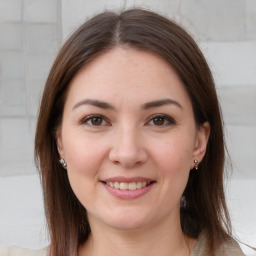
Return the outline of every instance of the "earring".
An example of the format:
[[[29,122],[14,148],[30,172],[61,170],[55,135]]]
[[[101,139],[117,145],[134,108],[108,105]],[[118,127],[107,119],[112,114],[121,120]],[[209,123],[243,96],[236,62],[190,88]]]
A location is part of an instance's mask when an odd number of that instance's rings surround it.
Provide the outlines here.
[[[185,196],[184,195],[181,197],[180,204],[181,209],[182,208],[186,208],[187,205]]]
[[[63,168],[66,169],[67,169],[67,164],[63,158],[62,157],[59,161]]]
[[[198,163],[199,165],[198,160],[195,159],[194,162],[194,169],[197,170],[198,170]]]

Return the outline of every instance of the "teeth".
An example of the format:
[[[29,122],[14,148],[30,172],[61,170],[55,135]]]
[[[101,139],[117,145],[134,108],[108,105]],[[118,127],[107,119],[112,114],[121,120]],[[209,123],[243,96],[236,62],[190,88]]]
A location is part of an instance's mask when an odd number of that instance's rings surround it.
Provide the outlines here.
[[[130,183],[128,184],[129,190],[136,190],[137,186],[138,185],[134,182],[132,183]]]
[[[151,183],[149,182],[132,182],[128,183],[124,182],[107,182],[107,185],[113,188],[119,189],[122,190],[134,190],[139,189],[145,187],[149,184]]]
[[[129,183],[125,183],[121,182],[120,185],[120,189],[123,190],[127,190],[129,187]]]
[[[120,183],[118,182],[114,182],[114,188],[119,189],[120,187]]]
[[[137,190],[138,189],[142,188],[142,182],[137,182],[136,185]]]

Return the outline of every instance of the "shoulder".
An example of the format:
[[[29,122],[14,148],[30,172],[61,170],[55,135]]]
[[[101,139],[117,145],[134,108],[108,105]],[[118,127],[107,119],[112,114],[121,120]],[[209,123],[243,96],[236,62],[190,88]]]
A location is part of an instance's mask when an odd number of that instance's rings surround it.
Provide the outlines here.
[[[239,245],[234,239],[229,239],[231,240],[222,243],[216,250],[214,254],[214,256],[245,256]],[[204,256],[209,255],[209,239],[208,234],[206,231],[202,231],[195,246],[195,247],[190,256]]]
[[[0,256],[47,256],[47,248],[46,248],[39,250],[33,250],[25,249],[20,247],[14,246],[7,248],[3,248],[1,245],[0,248]]]
[[[245,255],[241,249],[239,245],[234,239],[230,239],[230,240],[222,244],[218,249],[216,253],[216,256],[230,256],[228,255],[237,256],[245,256]]]

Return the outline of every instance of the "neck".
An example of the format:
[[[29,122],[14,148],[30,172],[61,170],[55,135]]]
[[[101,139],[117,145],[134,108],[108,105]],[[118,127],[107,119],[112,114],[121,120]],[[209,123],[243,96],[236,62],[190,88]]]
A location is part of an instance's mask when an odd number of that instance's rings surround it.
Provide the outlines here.
[[[79,256],[108,256],[113,255],[126,256],[130,255],[137,256],[145,255],[150,256],[156,255],[161,256],[168,256],[172,255],[179,256],[189,256],[196,242],[196,241],[185,236],[182,231],[179,222],[176,222],[162,225],[159,223],[153,226],[135,230],[130,230],[126,231],[113,229],[109,227],[102,229],[102,227],[92,226],[92,231],[90,236],[86,243],[79,249]],[[167,229],[166,227],[172,227]]]

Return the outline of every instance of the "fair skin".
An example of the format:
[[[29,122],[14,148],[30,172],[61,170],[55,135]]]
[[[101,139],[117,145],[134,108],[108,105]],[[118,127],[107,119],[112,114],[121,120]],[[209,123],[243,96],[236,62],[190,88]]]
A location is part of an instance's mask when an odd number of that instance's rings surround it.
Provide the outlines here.
[[[60,157],[64,158],[67,164],[67,172],[71,186],[77,197],[87,210],[91,230],[91,234],[86,244],[79,249],[79,256],[90,255],[96,256],[123,255],[157,255],[162,256],[177,255],[189,255],[194,246],[196,241],[185,236],[182,232],[180,224],[180,199],[187,183],[190,170],[194,168],[194,159],[201,161],[205,152],[210,129],[207,123],[200,127],[195,124],[191,102],[185,88],[174,70],[162,59],[154,54],[129,48],[119,47],[104,53],[81,69],[71,82],[65,103],[62,123],[56,135]]]

